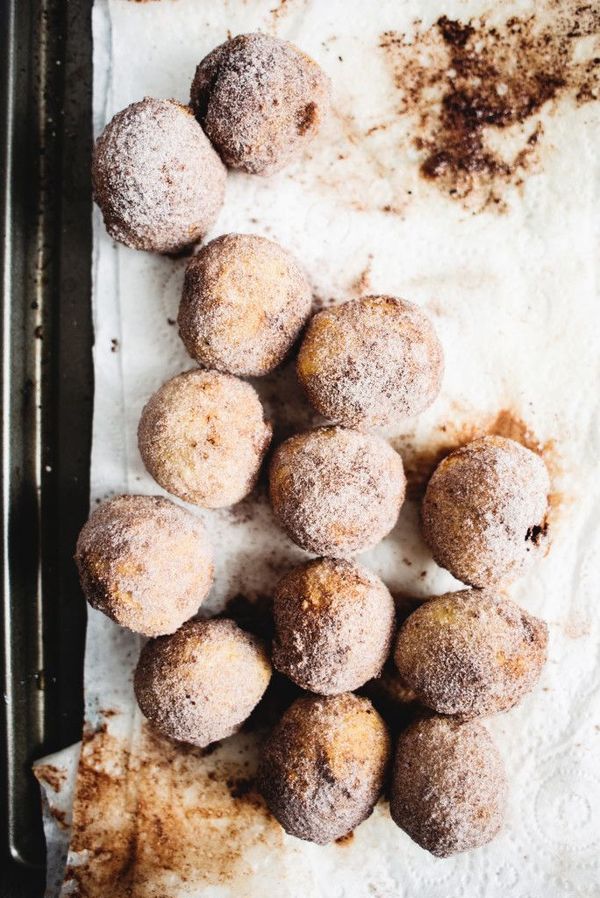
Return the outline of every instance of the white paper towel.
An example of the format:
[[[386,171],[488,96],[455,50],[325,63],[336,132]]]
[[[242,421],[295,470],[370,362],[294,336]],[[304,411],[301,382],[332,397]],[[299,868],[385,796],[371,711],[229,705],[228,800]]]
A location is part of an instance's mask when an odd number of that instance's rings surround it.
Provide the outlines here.
[[[538,689],[514,711],[489,721],[508,767],[512,791],[506,828],[494,843],[473,853],[442,861],[432,858],[392,824],[384,802],[348,841],[321,849],[286,836],[265,814],[251,786],[256,734],[241,734],[210,754],[176,748],[150,735],[134,705],[130,680],[140,641],[95,612],[89,614],[86,659],[86,719],[64,896],[203,896],[322,896],[552,898],[600,895],[600,664],[596,574],[600,548],[597,482],[600,332],[597,302],[599,104],[586,102],[568,87],[524,124],[488,132],[490,144],[512,141],[517,149],[540,123],[540,139],[515,176],[478,175],[463,199],[418,175],[422,154],[412,141],[440,105],[434,90],[407,95],[401,78],[439,65],[439,47],[427,39],[440,15],[474,22],[489,39],[490,21],[535,15],[540,27],[551,28],[556,5],[513,0],[490,12],[482,0],[382,0],[378,4],[343,0],[164,0],[139,4],[125,0],[96,0],[94,8],[94,120],[97,133],[117,110],[146,95],[186,100],[196,63],[229,34],[263,30],[291,40],[319,61],[333,81],[335,112],[303,160],[270,180],[230,173],[225,206],[210,237],[231,231],[254,232],[276,239],[297,255],[309,273],[317,302],[337,301],[371,292],[404,295],[429,311],[445,348],[446,372],[442,395],[428,412],[391,436],[415,476],[440,450],[489,429],[517,436],[543,450],[553,476],[552,549],[545,560],[510,589],[512,597],[550,623],[549,660]],[[93,260],[96,388],[91,479],[93,503],[116,492],[160,493],[142,466],[135,442],[138,417],[147,397],[168,377],[191,366],[174,327],[185,262],[131,251],[110,242],[95,209]],[[282,570],[304,557],[277,528],[261,489],[236,509],[202,513],[217,548],[217,576],[209,607],[219,610],[232,596],[267,597]],[[404,506],[398,527],[379,547],[361,557],[396,592],[423,597],[459,586],[433,563],[418,533],[418,505],[412,500]],[[257,384],[281,436],[312,422],[289,365]],[[590,35],[568,46],[569,58],[590,58]]]

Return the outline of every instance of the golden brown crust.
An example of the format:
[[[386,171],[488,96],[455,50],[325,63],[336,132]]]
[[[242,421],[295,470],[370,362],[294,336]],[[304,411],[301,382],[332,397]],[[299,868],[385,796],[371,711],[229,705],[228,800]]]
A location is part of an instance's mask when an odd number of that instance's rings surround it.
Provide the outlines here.
[[[122,626],[147,636],[155,636],[173,632],[186,620],[194,615],[210,590],[213,578],[213,554],[202,521],[163,497],[124,495],[115,497],[101,504],[92,514],[80,532],[75,555],[83,591],[89,603]]]
[[[310,311],[312,298],[310,286],[294,257],[278,244],[257,235],[241,234],[227,234],[212,241],[191,258],[187,266],[178,320],[180,335],[190,356],[201,365],[236,375],[259,376],[266,374],[280,364],[296,339]]]
[[[543,621],[530,615],[513,602],[488,590],[465,590],[444,595],[427,601],[408,617],[400,629],[394,653],[394,659],[401,676],[427,706],[440,713],[468,718],[505,711],[517,704],[536,684],[546,659],[547,627]]]
[[[438,465],[429,482],[422,505],[423,534],[438,564],[448,569],[457,579],[474,586],[487,586],[499,582],[509,582],[520,574],[524,567],[542,554],[546,544],[549,477],[544,462],[538,455],[513,440],[496,436],[487,436],[475,440],[453,452]]]
[[[195,369],[176,376],[163,385],[150,399],[143,410],[138,429],[139,450],[147,470],[163,488],[187,502],[210,508],[229,506],[239,501],[252,490],[271,438],[272,428],[264,419],[262,406],[256,392],[251,385],[232,376],[213,371],[203,371]]]
[[[289,42],[261,33],[238,35],[214,49],[197,67],[191,90],[191,104],[199,121],[226,165],[252,173],[266,175],[275,172],[299,155],[306,144],[317,132],[329,108],[329,81],[317,63]]]
[[[319,844],[326,844],[347,834],[371,814],[382,790],[390,753],[390,740],[384,722],[367,699],[347,693],[324,698],[314,696],[298,699],[285,713],[265,744],[259,772],[259,787],[271,811],[289,834]]]
[[[367,296],[317,313],[311,321],[299,352],[297,364],[298,376],[312,405],[326,418],[349,427],[384,427],[424,411],[435,399],[440,389],[443,372],[443,350],[430,321],[417,305],[398,298],[387,296]]]
[[[378,437],[339,427],[323,427],[293,436],[282,444],[274,454],[270,469],[270,495],[273,511],[288,534],[302,548],[324,556],[347,557],[376,545],[395,525],[405,492],[405,478],[401,458],[386,442]]]
[[[394,601],[384,583],[369,570],[352,562],[325,558],[310,562],[292,570],[277,584],[274,601],[275,637],[273,647],[273,665],[304,689],[323,695],[337,694],[359,688],[368,680],[379,675],[389,653],[395,626]]]
[[[141,711],[157,731],[168,737],[202,747],[235,733],[260,700],[268,685],[271,675],[271,668],[265,648],[256,637],[243,631],[231,619],[190,620],[174,634],[149,641],[141,652],[134,678],[134,689]]]
[[[479,722],[462,722],[442,717],[431,717],[412,724],[399,736],[392,778],[390,810],[394,822],[422,847],[438,857],[445,857],[482,846],[494,838],[503,825],[507,793],[507,781],[502,759],[487,730]]]
[[[94,198],[102,212],[107,230],[111,237],[133,248],[162,253],[175,253],[198,241],[212,225],[223,203],[226,174],[223,165],[196,121],[190,108],[175,101],[146,98],[115,114],[95,143],[92,167]]]

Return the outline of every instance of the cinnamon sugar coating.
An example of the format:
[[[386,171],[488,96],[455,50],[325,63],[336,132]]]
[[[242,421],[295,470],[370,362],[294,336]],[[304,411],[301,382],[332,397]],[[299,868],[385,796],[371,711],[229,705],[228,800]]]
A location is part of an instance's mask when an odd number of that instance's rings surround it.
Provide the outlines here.
[[[336,557],[347,557],[375,546],[395,525],[405,494],[405,478],[401,458],[384,439],[340,427],[322,427],[296,435],[285,441],[274,454],[270,469],[270,495],[273,511],[288,534],[302,548],[320,555]]]
[[[485,586],[500,582],[507,583],[514,579],[535,559],[541,557],[546,548],[549,477],[544,461],[536,454],[515,441],[504,437],[486,436],[475,440],[451,453],[438,465],[429,482],[422,505],[423,533],[437,563],[446,568],[458,579],[473,586]]]
[[[252,33],[237,36],[217,47],[201,61],[197,68],[191,90],[191,104],[200,123],[226,165],[252,173],[266,175],[277,171],[301,154],[302,150],[317,132],[329,108],[329,81],[317,63],[292,44],[267,34]]]
[[[423,703],[439,713],[469,718],[501,712],[512,707],[534,688],[545,662],[548,636],[547,626],[543,621],[529,614],[512,601],[488,590],[465,590],[440,596],[426,602],[410,615],[400,628],[394,653],[394,660],[402,678],[417,694]]]
[[[240,629],[231,619],[189,620],[175,634],[149,641],[142,650],[134,676],[134,690],[141,711],[157,731],[168,737],[202,747],[233,734],[249,716],[264,694],[271,676],[271,667],[264,647],[258,638]]]
[[[213,224],[223,203],[226,174],[224,167],[189,108],[175,101],[146,98],[127,107],[115,115],[97,139],[93,155],[92,170],[94,197],[103,214],[106,229],[112,238],[133,248],[161,253],[176,253],[199,240]]]
[[[401,733],[398,741],[392,777],[390,808],[392,818],[416,843],[437,857],[443,858],[484,845],[495,837],[503,826],[507,794],[507,781],[503,761],[491,737],[483,725],[476,721],[465,722],[434,716],[414,723]]]
[[[370,815],[382,791],[390,754],[390,739],[384,722],[367,699],[347,693],[326,698],[313,696],[300,698],[291,705],[266,742],[259,770],[259,786],[269,808],[286,832],[299,838],[324,845],[350,832]]]
[[[194,369],[176,376],[164,384],[150,399],[143,410],[138,429],[139,450],[147,470],[164,489],[187,502],[209,508],[233,505],[249,493],[253,487],[271,438],[272,428],[264,419],[262,406],[256,392],[251,385],[232,376],[217,372]]]
[[[154,496],[123,495],[112,498],[95,509],[79,534],[75,556],[83,591],[90,604],[124,627],[147,636],[155,636],[172,632],[195,613],[209,592],[213,578],[213,554],[202,521],[165,498]]]
[[[311,320],[299,352],[297,364],[298,377],[312,405],[325,417],[349,427],[385,427],[424,411],[434,400],[440,390],[443,372],[443,350],[430,321],[417,305],[398,298],[387,296],[367,296],[317,313]]]
[[[337,694],[359,688],[368,680],[379,675],[389,654],[395,627],[395,612],[393,599],[385,585],[377,576],[365,568],[346,560],[325,558],[313,561],[292,570],[277,585],[274,601],[275,635],[273,647],[273,665],[304,689],[323,695]]]
[[[311,289],[304,274],[291,254],[278,244],[257,235],[229,234],[213,240],[192,257],[187,266],[178,320],[180,335],[190,356],[201,365],[237,375],[265,375],[279,365],[293,344],[310,312],[312,298]]]

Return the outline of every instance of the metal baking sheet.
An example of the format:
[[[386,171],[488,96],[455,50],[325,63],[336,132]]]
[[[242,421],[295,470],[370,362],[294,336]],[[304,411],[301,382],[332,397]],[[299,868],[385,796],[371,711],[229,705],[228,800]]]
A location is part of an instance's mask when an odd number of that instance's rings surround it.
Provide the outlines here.
[[[44,849],[38,788],[30,769],[34,759],[79,739],[81,730],[83,648],[85,612],[71,558],[77,532],[87,513],[93,387],[90,295],[91,217],[89,162],[91,147],[91,0],[5,0],[0,6],[0,76],[2,257],[0,263],[2,291],[2,503],[1,507],[3,620],[2,667],[4,700],[0,706],[2,734],[2,830],[4,859],[0,892],[3,897],[40,894],[43,881]]]

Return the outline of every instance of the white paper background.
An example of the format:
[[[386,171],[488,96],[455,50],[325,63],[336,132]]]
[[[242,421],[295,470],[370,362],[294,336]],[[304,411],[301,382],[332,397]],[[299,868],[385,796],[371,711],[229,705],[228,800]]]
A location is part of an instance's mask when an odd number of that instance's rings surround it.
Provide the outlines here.
[[[126,894],[182,896],[386,896],[552,898],[600,895],[600,741],[598,571],[600,544],[596,466],[599,451],[598,402],[600,331],[597,307],[598,103],[577,108],[569,100],[545,108],[541,165],[521,189],[508,194],[509,212],[475,214],[419,179],[414,153],[400,140],[410,121],[365,143],[358,138],[372,123],[394,115],[395,101],[378,37],[385,29],[408,30],[418,15],[427,26],[443,13],[465,19],[486,11],[485,4],[458,0],[306,2],[290,0],[274,14],[275,0],[165,0],[140,4],[123,0],[96,0],[94,11],[94,118],[96,133],[121,108],[145,95],[186,99],[196,63],[230,32],[265,30],[293,41],[319,61],[333,80],[335,113],[303,161],[269,180],[230,174],[225,206],[210,237],[230,231],[255,232],[280,241],[304,263],[318,298],[342,300],[365,292],[399,294],[424,306],[432,317],[446,351],[444,393],[419,421],[403,429],[398,446],[425,447],[444,441],[441,427],[482,426],[504,408],[525,421],[541,444],[552,441],[554,488],[562,497],[552,525],[553,548],[547,558],[511,589],[511,596],[550,623],[549,661],[538,689],[513,712],[489,721],[507,763],[512,789],[506,829],[491,846],[444,862],[433,859],[393,825],[383,806],[358,830],[352,845],[317,848],[283,836],[255,856],[242,879],[211,885],[200,875],[189,883],[145,880]],[[95,209],[93,258],[96,386],[91,500],[119,492],[159,492],[138,458],[135,433],[140,410],[150,394],[170,376],[191,366],[174,327],[185,262],[137,253],[110,242]],[[210,601],[215,609],[234,594],[268,594],[283,565],[303,557],[278,530],[263,499],[244,503],[249,514],[203,513],[217,549],[217,579]],[[138,639],[90,611],[86,661],[86,719],[92,730],[102,719],[101,708],[123,712],[108,722],[109,731],[124,736],[139,729],[129,677],[139,649]],[[458,585],[434,565],[419,536],[415,503],[406,503],[397,529],[375,550],[361,557],[395,590],[422,596]],[[288,369],[258,387],[283,428],[304,427],[311,421]],[[506,2],[498,16],[534,11],[534,3]],[[389,201],[402,208],[401,215],[379,211]],[[73,867],[87,858],[70,856]]]

